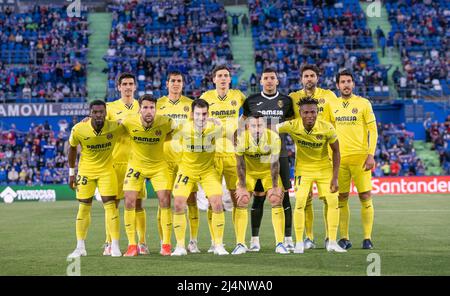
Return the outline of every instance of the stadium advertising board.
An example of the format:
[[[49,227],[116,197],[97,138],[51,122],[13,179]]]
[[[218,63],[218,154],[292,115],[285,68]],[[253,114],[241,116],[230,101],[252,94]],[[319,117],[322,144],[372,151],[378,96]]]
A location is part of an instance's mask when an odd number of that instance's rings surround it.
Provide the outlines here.
[[[412,177],[390,177],[372,178],[372,187],[373,185],[372,193],[377,195],[413,194],[450,194],[450,176],[414,176]],[[351,193],[356,195],[357,191],[356,188],[352,183],[351,189]],[[317,195],[317,188],[314,183],[313,192]],[[293,189],[290,190],[290,196],[295,196]],[[294,183],[292,188],[294,188],[295,188]]]
[[[30,186],[18,186],[14,185],[4,186],[5,185],[0,186],[0,201],[6,203],[11,203],[19,201],[32,201],[51,202],[63,200],[76,200],[76,196],[75,191],[71,190],[68,185],[64,184],[56,185]],[[156,194],[153,188],[149,182],[147,182],[147,196],[150,198],[155,198]],[[96,196],[96,199],[100,201],[101,200],[100,196]]]
[[[20,104],[0,104],[0,117],[20,117],[43,116],[89,116],[89,104],[85,103],[24,103]]]

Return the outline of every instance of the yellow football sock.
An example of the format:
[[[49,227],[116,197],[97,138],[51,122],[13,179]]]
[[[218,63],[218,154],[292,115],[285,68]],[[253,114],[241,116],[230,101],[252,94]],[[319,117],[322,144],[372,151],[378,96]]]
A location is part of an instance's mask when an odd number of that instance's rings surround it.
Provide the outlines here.
[[[118,240],[119,238],[119,226],[120,222],[119,217],[117,214],[116,205],[114,199],[113,201],[109,201],[105,203],[104,204],[105,215],[107,218],[108,223],[108,227],[110,234],[112,240]]]
[[[235,214],[234,221],[235,227],[236,243],[239,244],[237,243],[245,244],[245,240],[247,227],[248,223],[248,212],[247,208],[242,208],[238,207],[236,208],[232,208],[235,209]]]
[[[91,204],[84,203],[80,202],[78,211],[76,219],[76,234],[77,240],[85,240],[86,238],[91,219],[91,214],[90,216],[91,208]]]
[[[104,216],[106,238],[105,241],[107,243],[111,243],[111,238],[109,230],[108,220],[106,214]]]
[[[135,245],[137,244],[136,239],[136,215],[135,208],[129,209],[125,208],[124,219],[125,225],[125,229],[128,239],[129,246],[130,245]]]
[[[236,208],[237,207],[233,206],[232,211],[232,222],[234,229],[235,233],[237,233],[238,229],[237,230],[237,226],[235,222],[236,216]]]
[[[328,233],[328,206],[327,199],[324,199],[323,202],[324,202],[323,211],[323,215],[325,227],[325,238],[328,238],[329,234]],[[339,202],[337,200],[336,203],[336,207],[338,211],[339,211],[337,203]],[[336,228],[338,224],[339,222],[338,220],[336,226]]]
[[[215,244],[218,245],[223,244],[223,239],[225,220],[225,216],[223,211],[219,212],[220,213],[213,212],[211,222],[215,240]]]
[[[311,238],[309,239],[314,240],[313,228],[314,214],[312,200],[312,198],[308,198],[305,208],[305,227],[306,237]]]
[[[188,204],[188,215],[190,231],[190,239],[193,240],[197,240],[198,236],[199,224],[199,211],[198,207],[196,203],[192,204]]]
[[[348,198],[344,200],[339,200],[338,204],[339,206],[339,226],[340,236],[342,240],[342,238],[349,239],[349,229],[350,213],[348,201]]]
[[[337,230],[339,222],[339,212],[338,203],[339,203],[338,199],[336,195],[329,195],[331,196],[327,196],[324,204],[324,214],[326,229],[326,233],[327,233],[326,237],[328,237],[330,241],[336,241],[337,235]],[[325,212],[325,207],[327,210],[326,214]]]
[[[143,208],[139,210],[136,210],[136,229],[140,245],[141,244],[145,244],[146,242],[146,212],[144,208]]]
[[[368,198],[370,199],[360,199],[361,203],[361,218],[362,222],[364,239],[371,239],[372,230],[374,219],[374,209],[373,205],[372,198]]]
[[[272,207],[272,223],[273,225],[276,242],[276,244],[281,243],[284,241],[284,235],[283,226],[285,223],[285,217],[284,210],[282,206],[274,206],[276,207]]]
[[[178,248],[179,247],[185,247],[185,241],[186,221],[186,215],[183,211],[183,213],[175,213],[173,216],[173,226],[176,239]]]
[[[160,209],[161,213],[161,223],[163,240],[163,244],[171,244],[171,240],[172,220],[172,212],[171,208],[162,208]],[[186,228],[186,223],[184,227]]]
[[[212,225],[212,209],[208,208],[207,212],[208,224],[209,229],[211,237],[211,239],[214,243],[215,241],[215,236]]]
[[[303,235],[305,224],[305,209],[304,207],[299,205],[300,201],[297,201],[295,207],[293,219],[296,238],[296,242],[300,242],[303,241]]]
[[[160,241],[164,240],[163,239],[163,235],[161,223],[161,210],[158,204],[157,217],[157,225],[158,233]]]

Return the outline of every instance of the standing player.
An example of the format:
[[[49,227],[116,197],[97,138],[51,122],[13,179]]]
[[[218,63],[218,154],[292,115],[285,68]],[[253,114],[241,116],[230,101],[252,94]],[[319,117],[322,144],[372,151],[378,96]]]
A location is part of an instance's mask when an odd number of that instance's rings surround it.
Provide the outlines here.
[[[139,105],[138,101],[134,99],[134,94],[136,90],[136,79],[134,75],[129,73],[121,73],[117,80],[117,86],[119,93],[120,91],[121,98],[113,102],[107,103],[107,119],[120,122],[128,116],[139,114]],[[130,154],[129,148],[131,144],[129,137],[122,137],[113,150],[114,168],[117,176],[118,192],[116,202],[117,215],[120,216],[118,207],[120,200],[124,198],[123,185],[125,177],[128,160]],[[138,249],[140,254],[148,254],[148,248],[146,244],[146,214],[145,210],[142,206],[142,199],[147,197],[146,196],[145,186],[139,194],[136,203],[136,226],[139,239]],[[106,241],[103,255],[110,255],[110,244],[111,240],[107,226],[105,222],[106,230]]]
[[[236,204],[235,192],[237,180],[235,150],[233,140],[234,134],[238,127],[239,115],[239,111],[245,99],[245,95],[240,90],[230,89],[231,77],[231,72],[225,64],[215,67],[212,73],[212,78],[216,88],[202,94],[201,98],[208,102],[209,106],[210,117],[219,119],[222,123],[223,129],[223,134],[222,138],[218,139],[216,145],[216,152],[214,164],[221,178],[224,178],[232,200],[233,204],[232,220],[234,224]],[[212,216],[211,209],[208,209],[208,223],[211,235],[213,235],[211,227],[211,220]],[[212,245],[208,252],[213,252],[213,243]],[[212,242],[216,239],[212,236]]]
[[[225,221],[222,199],[222,185],[220,177],[214,166],[215,145],[222,136],[222,129],[221,122],[216,119],[208,118],[208,103],[202,99],[198,99],[193,101],[191,109],[193,119],[178,128],[177,133],[173,136],[179,136],[183,151],[175,184],[173,193],[174,197],[174,212],[173,223],[177,244],[172,256],[181,256],[187,254],[185,247],[186,218],[185,211],[187,199],[197,183],[201,185],[204,190],[212,209],[211,227],[214,239],[214,254],[221,255],[225,255],[230,254],[223,248],[223,237]]]
[[[238,177],[239,179],[237,186],[237,206],[235,217],[236,228],[237,230],[236,237],[237,245],[231,254],[236,255],[246,253],[247,249],[245,245],[245,237],[248,221],[248,213],[247,209],[251,193],[254,189],[257,182],[261,182],[261,187],[260,191],[268,194],[270,202],[272,206],[272,222],[274,230],[276,243],[275,252],[282,254],[289,254],[283,243],[284,235],[284,211],[282,207],[283,193],[281,182],[279,180],[279,155],[281,147],[281,141],[278,135],[266,127],[266,120],[261,113],[253,113],[250,116],[246,125],[246,130],[238,136],[236,152]]]
[[[340,237],[339,245],[348,250],[352,245],[349,239],[349,226],[350,212],[348,203],[351,181],[353,180],[359,194],[361,205],[361,217],[363,228],[364,239],[362,245],[362,249],[373,249],[371,238],[374,216],[374,211],[371,194],[372,185],[371,180],[371,169],[375,166],[374,155],[378,136],[376,120],[371,104],[367,99],[354,95],[353,90],[355,86],[352,73],[345,69],[336,76],[337,89],[342,93],[338,100],[332,107],[334,111],[332,117],[332,121],[335,126],[340,142],[342,159],[339,174],[339,179]]]
[[[68,158],[69,164],[69,185],[71,189],[76,190],[76,195],[79,202],[79,206],[76,223],[77,248],[68,256],[71,258],[86,256],[85,241],[91,218],[90,214],[91,210],[92,202],[96,187],[98,187],[104,206],[106,219],[105,220],[109,228],[112,241],[110,251],[110,255],[114,257],[121,256],[119,245],[119,221],[115,203],[117,192],[117,180],[113,165],[112,151],[118,140],[124,132],[123,128],[118,122],[106,120],[106,105],[103,101],[97,100],[90,103],[90,119],[76,124],[72,129],[69,140],[70,146]],[[77,156],[77,148],[79,144],[81,147],[81,156],[78,165],[78,172],[75,179],[75,164]]]
[[[160,98],[157,103],[157,110],[158,114],[167,116],[173,119],[177,125],[182,125],[187,121],[191,113],[192,99],[182,95],[184,83],[184,78],[181,72],[177,71],[173,71],[168,73],[166,84],[168,91],[168,95]],[[190,241],[188,247],[188,251],[192,253],[200,253],[197,242],[199,224],[199,210],[197,205],[195,192],[192,192],[187,201],[189,225],[190,229]],[[175,179],[178,169],[178,163],[182,155],[181,150],[176,147],[179,142],[176,138],[171,141],[164,142],[164,154],[169,167],[169,172],[171,183],[174,184]],[[160,234],[160,238],[162,241],[162,235],[160,221],[160,210],[158,207],[158,229]],[[196,188],[193,189],[197,192]]]
[[[330,122],[332,109],[331,111],[330,103],[337,101],[337,97],[331,90],[319,88],[318,85],[320,71],[316,65],[310,65],[306,64],[301,69],[301,83],[304,87],[303,89],[289,94],[292,99],[294,107],[297,106],[300,100],[306,97],[311,97],[318,100],[318,119],[324,120]],[[315,248],[313,229],[313,225],[314,215],[312,201],[312,192],[311,190],[305,209],[305,228],[306,234],[305,245],[305,249]],[[325,224],[327,220],[327,206],[326,199],[323,199],[324,203],[323,212]],[[294,108],[295,114],[295,118],[300,118],[299,108]],[[328,234],[326,233],[325,237],[327,238]],[[325,227],[325,232],[327,228]]]
[[[261,76],[260,83],[263,89],[261,93],[255,94],[248,97],[243,106],[244,111],[243,116],[243,120],[252,112],[256,112],[266,117],[270,128],[274,129],[277,124],[286,120],[294,116],[294,112],[292,102],[290,98],[278,92],[277,87],[279,83],[275,69],[268,68],[263,71]],[[280,175],[285,191],[284,193],[283,204],[285,219],[284,235],[285,237],[284,241],[285,247],[291,251],[294,247],[291,233],[292,225],[292,211],[288,191],[291,187],[290,174],[290,170],[286,145],[286,135],[280,135],[282,143],[279,160],[280,166]],[[254,193],[254,197],[251,214],[252,234],[250,251],[260,251],[259,232],[264,209],[264,203],[266,196],[261,182],[257,182]]]
[[[319,196],[324,196],[328,204],[327,213],[327,230],[329,237],[329,241],[326,247],[327,251],[347,252],[338,245],[336,241],[339,218],[338,199],[338,177],[340,157],[339,148],[339,144],[336,132],[333,126],[328,122],[321,120],[317,120],[318,106],[318,100],[310,98],[303,98],[299,103],[301,118],[282,123],[279,127],[279,133],[289,133],[296,144],[295,189],[296,201],[294,215],[294,225],[296,236],[296,242],[294,253],[304,253],[304,246],[303,235],[305,219],[305,208],[312,183],[316,182],[319,192]],[[330,146],[332,153],[332,164],[329,158],[328,146]]]
[[[159,201],[159,206],[161,210],[162,244],[160,255],[167,256],[171,254],[171,240],[172,214],[170,204],[170,196],[173,184],[168,173],[168,166],[164,156],[164,143],[167,135],[172,132],[173,120],[167,117],[156,114],[156,104],[157,100],[150,95],[144,95],[139,99],[140,115],[131,115],[124,119],[122,123],[131,140],[131,147],[132,153],[127,166],[123,189],[125,193],[125,227],[129,243],[127,253],[123,256],[138,256],[138,250],[136,240],[136,202],[138,195],[143,189],[146,179],[150,179]]]

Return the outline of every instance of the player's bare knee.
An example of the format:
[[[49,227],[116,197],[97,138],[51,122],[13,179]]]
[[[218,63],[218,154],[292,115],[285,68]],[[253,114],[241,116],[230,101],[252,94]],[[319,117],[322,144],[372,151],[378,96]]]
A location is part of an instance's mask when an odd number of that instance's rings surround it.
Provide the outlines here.
[[[366,191],[368,192],[363,192],[359,194],[360,201],[361,200],[367,200],[371,198],[371,191]]]
[[[197,193],[191,193],[188,198],[187,200],[187,204],[190,206],[194,206],[197,205],[196,194]]]
[[[115,202],[116,199],[115,196],[102,196],[101,198],[103,203],[105,203],[113,201]]]
[[[89,199],[78,199],[79,202],[84,204],[88,204],[88,205],[92,204],[92,200],[94,199],[91,198],[87,198]]]
[[[223,207],[222,198],[219,196],[211,196],[209,199],[210,204],[213,212],[219,212],[223,211]]]
[[[176,197],[174,200],[174,209],[175,213],[183,213],[185,210],[186,206],[186,202],[187,200],[183,197]]]
[[[339,193],[338,199],[340,200],[338,201],[344,201],[348,200],[349,196],[349,193]]]
[[[142,207],[142,199],[136,199],[136,210],[140,210],[144,209]]]

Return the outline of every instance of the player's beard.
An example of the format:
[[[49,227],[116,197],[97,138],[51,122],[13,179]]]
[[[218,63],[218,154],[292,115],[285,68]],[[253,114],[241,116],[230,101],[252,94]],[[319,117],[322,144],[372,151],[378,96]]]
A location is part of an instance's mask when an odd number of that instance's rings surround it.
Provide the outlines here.
[[[93,123],[94,129],[99,130],[104,126],[104,120],[100,119],[93,119]]]
[[[305,86],[306,90],[311,91],[315,89],[317,85],[315,83],[311,82],[305,84],[307,85]]]

